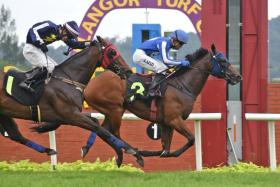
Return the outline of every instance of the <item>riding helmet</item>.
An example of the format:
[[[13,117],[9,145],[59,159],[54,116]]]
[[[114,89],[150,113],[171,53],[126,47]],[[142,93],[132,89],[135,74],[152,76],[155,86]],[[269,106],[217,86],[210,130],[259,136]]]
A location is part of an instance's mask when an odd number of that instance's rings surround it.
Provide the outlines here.
[[[183,43],[184,44],[186,44],[188,41],[188,34],[184,31],[180,29],[177,29],[179,30],[175,30],[172,34],[171,32],[170,37],[179,41]]]
[[[67,29],[67,30],[74,38],[78,37],[79,33],[79,28],[76,22],[74,21],[69,21],[64,24],[66,29]]]

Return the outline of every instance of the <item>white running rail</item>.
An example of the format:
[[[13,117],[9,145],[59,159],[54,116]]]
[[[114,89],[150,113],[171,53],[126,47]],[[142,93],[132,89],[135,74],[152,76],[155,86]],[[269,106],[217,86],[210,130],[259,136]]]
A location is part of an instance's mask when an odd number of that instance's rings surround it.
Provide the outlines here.
[[[268,126],[269,144],[269,151],[270,167],[271,171],[275,171],[277,167],[276,156],[276,152],[275,133],[275,121],[280,121],[280,114],[273,114],[265,113],[267,114],[261,113],[245,113],[245,118],[246,120],[263,121],[268,121]]]

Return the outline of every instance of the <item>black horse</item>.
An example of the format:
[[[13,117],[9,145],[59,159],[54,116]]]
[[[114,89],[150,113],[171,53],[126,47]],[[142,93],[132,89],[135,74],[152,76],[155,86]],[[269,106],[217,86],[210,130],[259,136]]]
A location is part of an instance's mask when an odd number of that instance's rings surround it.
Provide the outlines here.
[[[44,82],[41,86],[41,90],[37,92],[42,94],[40,101],[38,98],[38,104],[34,103],[35,97],[31,99],[32,107],[24,105],[24,103],[17,102],[19,101],[26,101],[26,99],[21,100],[20,95],[17,101],[11,96],[20,92],[26,97],[30,96],[25,91],[20,89],[17,85],[20,80],[17,80],[17,77],[24,77],[23,73],[12,70],[6,73],[9,76],[4,76],[4,72],[1,73],[0,82],[0,123],[9,136],[11,140],[18,142],[35,150],[41,153],[47,153],[48,155],[57,154],[54,150],[39,145],[23,137],[19,131],[16,122],[11,118],[30,119],[28,120],[40,119],[40,121],[49,122],[53,124],[62,124],[75,126],[95,132],[98,136],[112,147],[116,152],[118,157],[116,161],[119,167],[121,165],[123,158],[122,148],[127,153],[134,155],[140,165],[144,164],[143,160],[139,154],[139,152],[123,141],[117,138],[99,125],[97,120],[90,118],[81,112],[83,101],[83,91],[96,68],[102,64],[104,59],[102,47],[98,41],[95,41],[94,45],[74,55],[61,64],[56,67],[48,83],[43,90]],[[5,79],[5,84],[3,83],[3,79]]]

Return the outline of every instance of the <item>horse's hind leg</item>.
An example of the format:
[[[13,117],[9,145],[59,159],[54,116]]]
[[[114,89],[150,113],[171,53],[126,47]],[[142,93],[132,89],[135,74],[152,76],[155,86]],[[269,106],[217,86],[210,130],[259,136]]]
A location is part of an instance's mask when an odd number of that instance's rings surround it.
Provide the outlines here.
[[[173,135],[174,129],[170,127],[165,125],[161,125],[162,133],[161,141],[163,150],[160,156],[163,157],[164,157],[169,154],[170,150],[171,143]]]
[[[57,154],[56,153],[56,151],[42,146],[30,140],[25,138],[20,132],[18,129],[18,127],[14,120],[12,118],[1,115],[0,116],[0,123],[7,133],[9,138],[14,141],[24,145],[37,151],[38,152],[42,153],[46,153],[49,155]]]
[[[3,126],[0,124],[0,132],[3,137],[7,137],[8,138],[7,134],[5,133],[7,133]]]
[[[175,130],[182,135],[188,139],[188,142],[180,148],[177,150],[173,152],[167,154],[162,156],[171,157],[177,157],[179,156],[194,144],[195,139],[193,134],[191,132],[187,127],[184,120],[180,117],[173,120],[173,121],[169,123],[169,126],[174,127]]]
[[[30,128],[33,131],[41,134],[46,132],[53,131],[60,127],[61,124],[56,122],[45,122],[41,124]]]
[[[170,149],[171,142],[173,134],[173,128],[169,127],[165,125],[161,125],[161,136],[162,150],[158,151],[149,151],[143,150],[145,151],[140,151],[140,154],[145,157],[158,156],[164,157],[165,156],[169,153]]]

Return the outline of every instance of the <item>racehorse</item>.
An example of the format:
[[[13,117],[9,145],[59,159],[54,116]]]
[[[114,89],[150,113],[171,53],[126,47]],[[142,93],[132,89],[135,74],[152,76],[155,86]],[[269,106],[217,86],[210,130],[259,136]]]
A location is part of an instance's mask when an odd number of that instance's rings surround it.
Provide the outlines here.
[[[8,76],[4,76],[4,71],[1,75],[0,82],[0,123],[3,128],[8,134],[10,139],[29,147],[41,153],[46,153],[50,155],[56,154],[55,150],[44,147],[24,137],[19,131],[16,122],[11,118],[16,118],[42,121],[57,124],[62,124],[76,126],[96,133],[97,135],[114,149],[118,156],[116,161],[118,166],[122,165],[123,155],[122,148],[127,153],[134,155],[140,165],[144,164],[143,160],[138,151],[133,148],[124,141],[120,140],[98,124],[98,120],[89,117],[81,112],[83,100],[83,91],[86,85],[89,81],[95,69],[107,60],[103,57],[103,51],[102,47],[98,41],[94,41],[91,46],[74,55],[61,64],[56,67],[47,84],[44,89],[39,89],[41,90],[35,93],[42,93],[41,97],[37,104],[32,103],[32,107],[27,106],[11,97],[15,94],[14,90],[19,91],[26,96],[29,95],[17,86],[17,77],[23,77],[24,73],[13,70],[7,71]],[[4,79],[8,83],[6,84],[2,83]],[[44,87],[44,83],[41,84],[41,88]]]
[[[84,92],[85,99],[90,106],[106,116],[102,125],[104,127],[118,137],[120,137],[120,130],[122,115],[126,109],[133,113],[137,116],[141,118],[161,125],[162,150],[158,151],[140,151],[143,156],[177,157],[180,155],[194,144],[194,136],[186,126],[183,120],[187,119],[193,108],[196,98],[200,93],[210,74],[211,75],[224,80],[233,85],[239,83],[243,78],[232,65],[228,61],[223,54],[217,51],[214,45],[211,45],[211,51],[201,48],[194,53],[185,57],[191,62],[191,66],[187,68],[180,67],[173,73],[169,75],[168,79],[164,83],[166,88],[163,97],[154,99],[142,100],[136,100],[132,102],[128,102],[126,95],[127,90],[132,88],[127,86],[127,79],[112,72],[107,71],[89,82]],[[185,145],[173,152],[169,152],[174,129],[188,140]],[[54,125],[43,125],[35,128],[39,132],[47,132],[58,127]],[[86,155],[93,142],[94,133],[92,133],[88,145],[82,148],[82,156]],[[119,64],[126,64],[119,54],[115,51],[114,61]],[[150,105],[151,101],[156,101],[155,104],[157,106],[156,115],[151,115],[151,109]],[[123,71],[118,71],[124,73],[128,77],[130,73],[126,65],[122,66]],[[104,46],[108,45],[104,40],[103,43]]]

